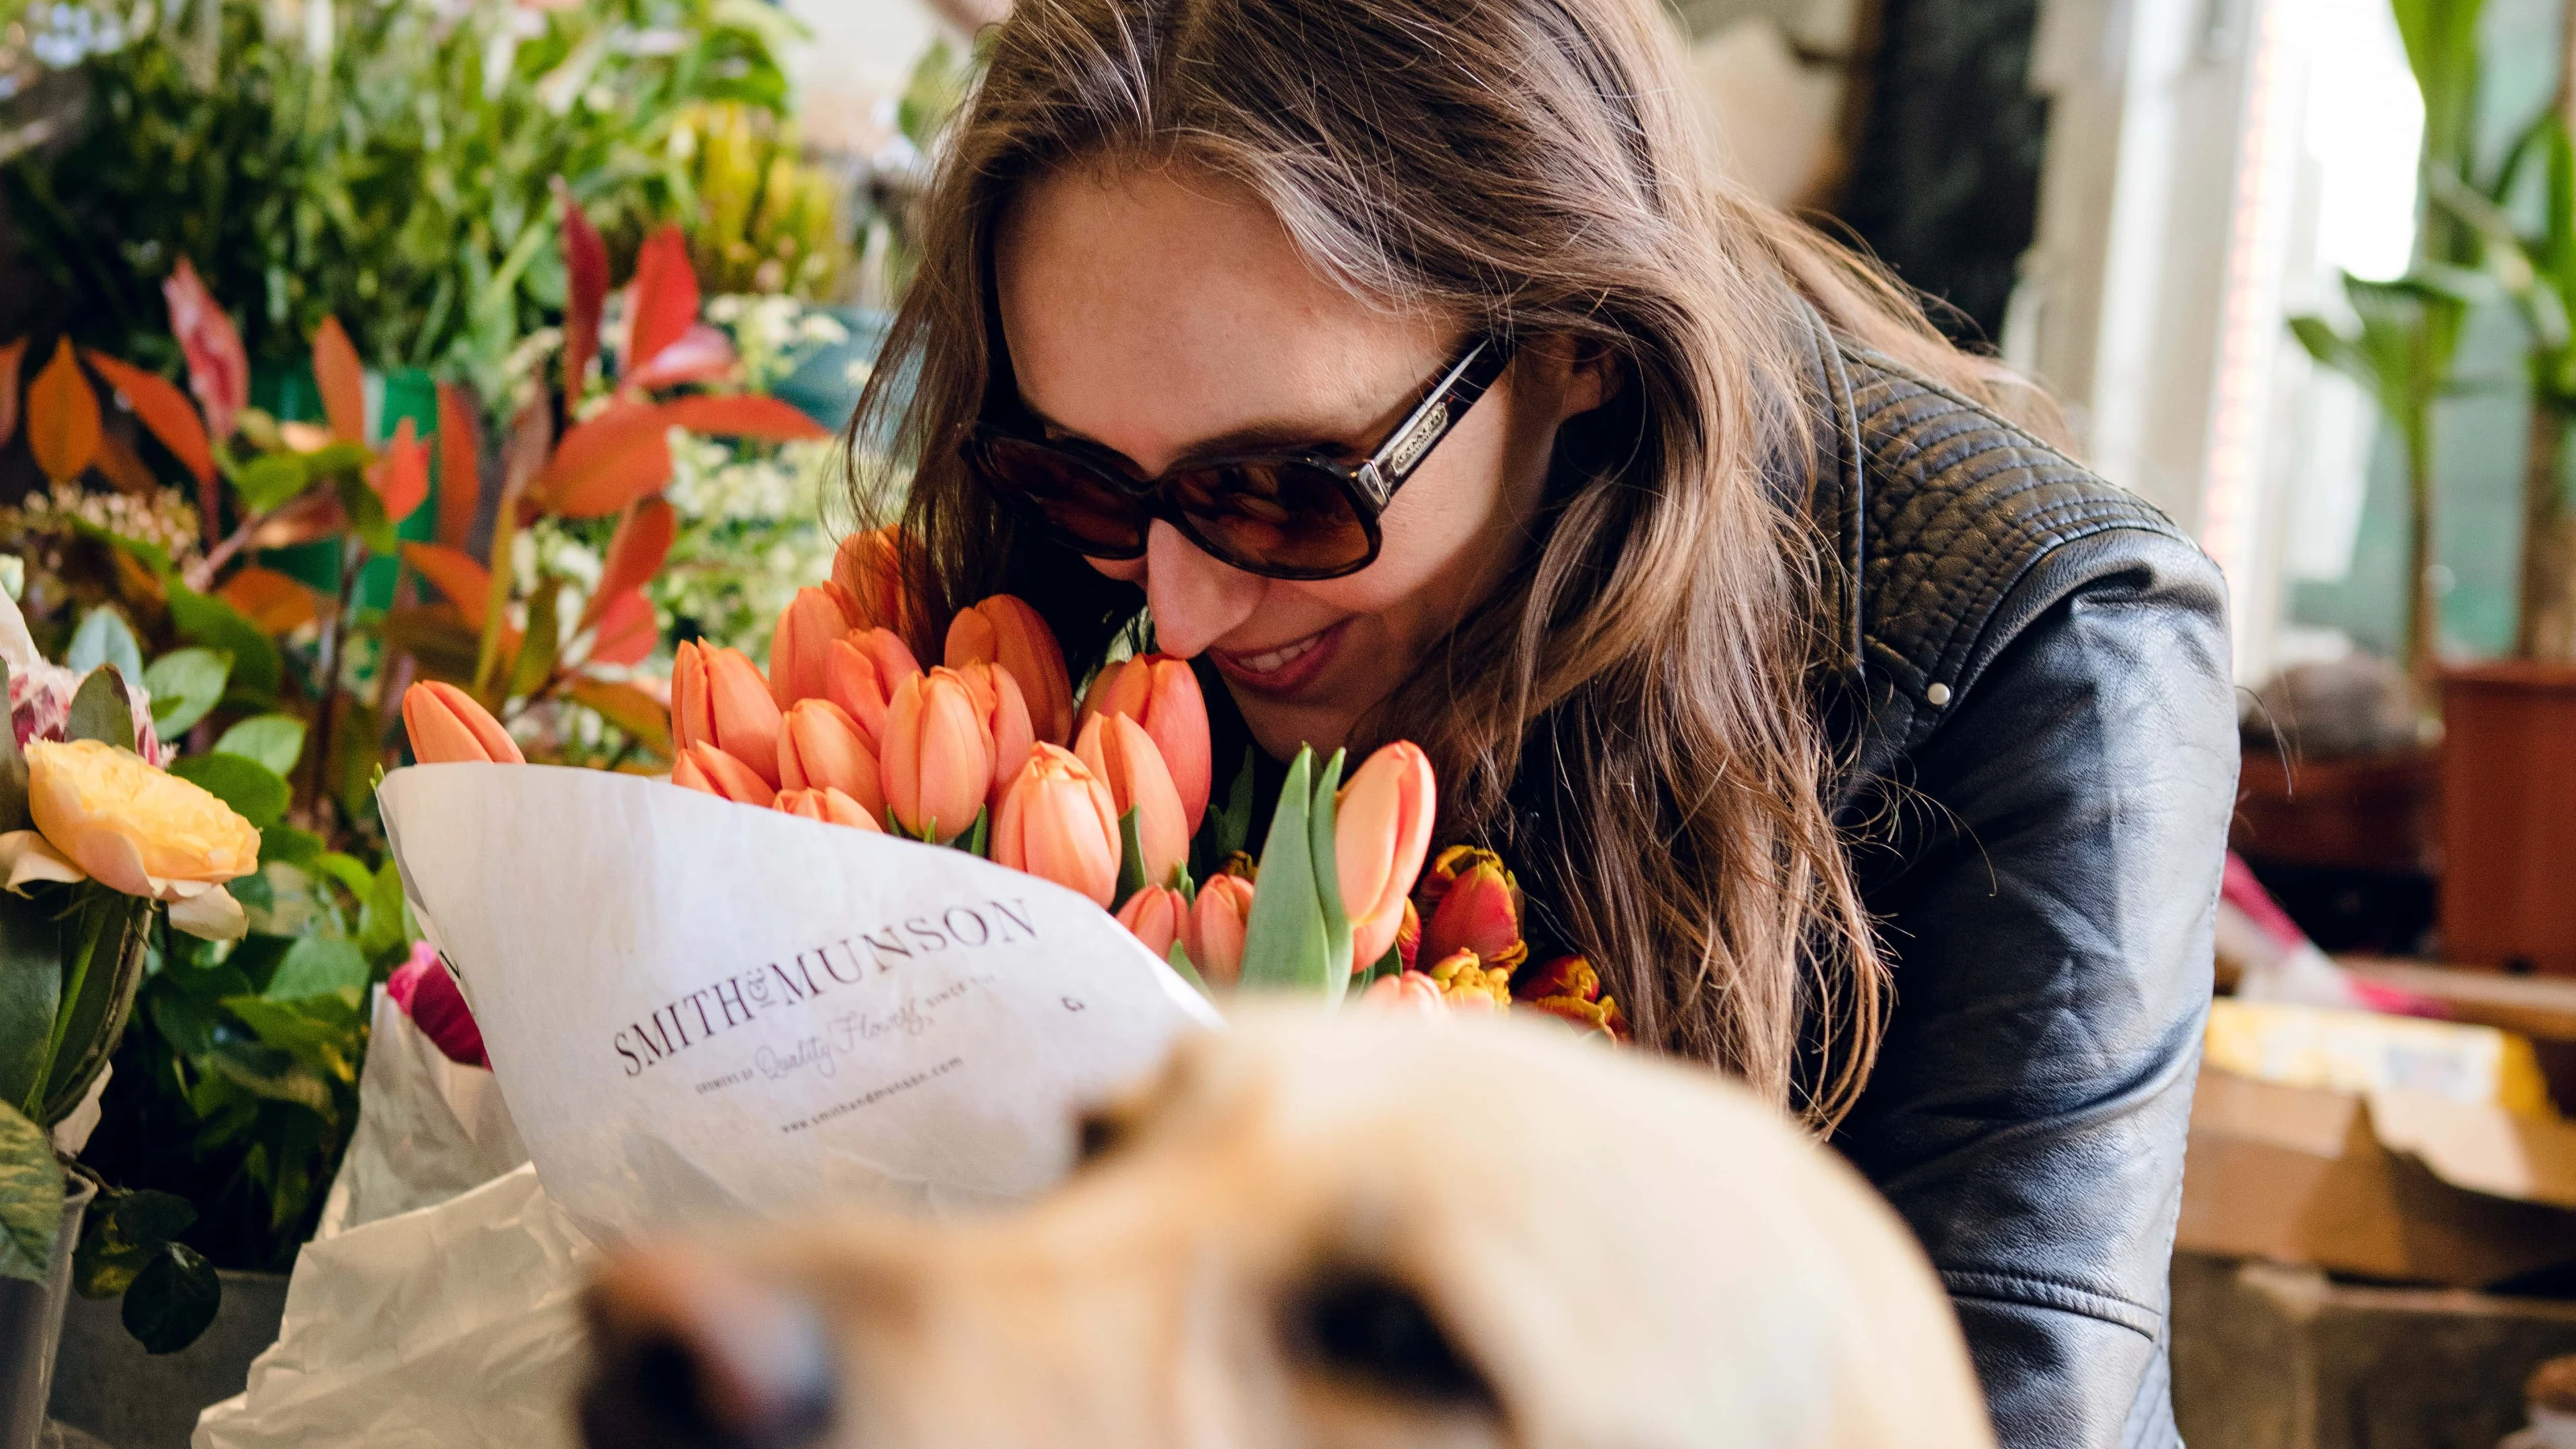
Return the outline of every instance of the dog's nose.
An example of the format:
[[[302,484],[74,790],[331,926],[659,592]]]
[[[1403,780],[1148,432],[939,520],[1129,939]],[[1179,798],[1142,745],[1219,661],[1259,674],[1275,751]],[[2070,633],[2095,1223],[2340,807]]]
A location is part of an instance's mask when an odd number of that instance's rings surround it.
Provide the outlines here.
[[[816,1441],[834,1417],[835,1377],[831,1340],[813,1304],[789,1290],[755,1280],[714,1260],[674,1247],[630,1255],[605,1272],[584,1301],[593,1352],[591,1374],[579,1404],[582,1433],[591,1449],[792,1449]]]

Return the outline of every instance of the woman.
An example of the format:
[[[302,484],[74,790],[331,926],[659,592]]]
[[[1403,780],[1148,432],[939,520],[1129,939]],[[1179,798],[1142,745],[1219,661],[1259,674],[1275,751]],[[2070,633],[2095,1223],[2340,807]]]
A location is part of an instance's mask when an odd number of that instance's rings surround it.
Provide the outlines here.
[[[1647,1043],[1716,1064],[1826,1131],[1909,1218],[1952,1290],[2007,1444],[2173,1444],[2163,1353],[2165,1282],[2235,756],[2221,585],[2213,566],[2160,516],[2002,420],[2030,403],[1996,368],[1949,350],[1902,295],[1812,232],[1712,181],[1688,120],[1665,18],[1644,0],[1027,0],[989,39],[989,71],[952,131],[924,211],[923,261],[866,408],[915,472],[902,520],[933,615],[998,589],[1028,597],[1058,629],[1077,677],[1141,618],[1161,651],[1198,659],[1266,755],[1409,736],[1432,751],[1444,792],[1440,839],[1497,849],[1530,888],[1533,928],[1589,955]]]

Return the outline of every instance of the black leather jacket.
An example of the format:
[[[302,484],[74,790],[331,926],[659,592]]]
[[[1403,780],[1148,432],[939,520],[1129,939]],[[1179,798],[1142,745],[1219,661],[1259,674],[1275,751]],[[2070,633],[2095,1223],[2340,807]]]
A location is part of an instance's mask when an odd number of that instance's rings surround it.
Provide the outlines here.
[[[1874,1076],[1834,1142],[1886,1194],[1920,1237],[1956,1304],[2003,1443],[2011,1449],[2176,1445],[2166,1353],[2169,1259],[2180,1194],[2187,1117],[2211,986],[2213,915],[2238,762],[2223,581],[2214,565],[2159,512],[1964,399],[1821,334],[1811,346],[1826,433],[1810,514],[1839,545],[1841,665],[1827,686],[1828,716],[1857,761],[1837,802],[1847,824],[1880,821],[1855,863],[1893,959],[1896,1003]]]

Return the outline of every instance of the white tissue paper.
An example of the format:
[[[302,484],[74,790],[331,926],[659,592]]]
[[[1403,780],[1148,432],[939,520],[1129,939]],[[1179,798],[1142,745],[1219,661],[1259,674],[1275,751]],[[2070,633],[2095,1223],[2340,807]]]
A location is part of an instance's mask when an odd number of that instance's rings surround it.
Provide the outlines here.
[[[594,1243],[711,1218],[784,1216],[858,1202],[937,1214],[1026,1198],[1058,1180],[1073,1161],[1077,1112],[1144,1078],[1181,1030],[1218,1024],[1207,1002],[1088,898],[960,852],[742,806],[640,777],[534,766],[440,764],[394,771],[379,794],[413,913],[473,1007],[507,1114],[534,1165],[455,1199],[368,1223],[307,1247],[299,1259],[280,1343],[256,1364],[248,1391],[202,1418],[194,1449],[338,1444],[458,1449],[566,1443],[573,1335],[567,1311]],[[487,1141],[428,1064],[397,1059],[401,1105],[369,1106],[380,1084],[371,1058],[361,1103],[379,1143]],[[347,1182],[347,1222],[360,1222],[362,1178]]]
[[[324,1239],[377,1220],[443,1202],[525,1164],[529,1158],[490,1070],[450,1060],[381,986],[375,990],[368,1050],[360,1081],[360,1115],[314,1235]]]

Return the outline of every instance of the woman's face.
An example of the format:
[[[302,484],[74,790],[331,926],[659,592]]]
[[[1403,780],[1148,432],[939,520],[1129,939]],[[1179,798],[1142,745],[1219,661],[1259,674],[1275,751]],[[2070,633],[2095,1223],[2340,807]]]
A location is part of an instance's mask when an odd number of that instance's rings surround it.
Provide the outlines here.
[[[1146,477],[1212,451],[1315,448],[1356,460],[1378,446],[1465,339],[1459,324],[1375,309],[1309,267],[1273,214],[1247,191],[1203,171],[1074,168],[1030,185],[1004,217],[996,243],[1000,315],[1022,401],[1059,436],[1079,437],[1119,453]],[[1525,345],[1512,368],[1417,469],[1384,512],[1381,556],[1361,572],[1325,581],[1269,580],[1217,561],[1158,520],[1143,558],[1093,566],[1145,589],[1161,650],[1213,661],[1263,749],[1284,757],[1304,742],[1333,749],[1520,556],[1560,422],[1601,402],[1603,367],[1573,365],[1568,347]]]

